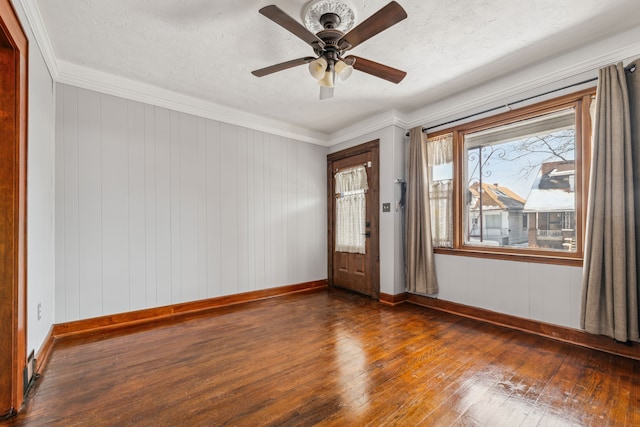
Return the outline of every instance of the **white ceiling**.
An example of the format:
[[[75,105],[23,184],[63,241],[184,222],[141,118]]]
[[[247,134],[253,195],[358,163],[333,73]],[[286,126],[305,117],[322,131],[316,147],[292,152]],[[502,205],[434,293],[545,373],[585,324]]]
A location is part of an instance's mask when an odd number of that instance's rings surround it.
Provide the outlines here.
[[[201,102],[197,108],[244,114],[245,120],[265,118],[273,128],[281,127],[284,133],[313,135],[316,140],[329,140],[334,133],[363,120],[391,111],[408,114],[435,102],[560,54],[640,25],[640,0],[397,0],[408,13],[408,18],[355,48],[351,53],[407,71],[407,77],[398,85],[355,71],[350,79],[336,85],[334,99],[319,101],[317,84],[304,65],[260,78],[249,74],[252,70],[299,57],[313,55],[312,48],[257,12],[266,4],[275,4],[299,21],[307,0],[34,0],[22,0],[33,22],[39,23],[38,43],[50,51],[49,66],[68,81],[93,81],[93,86],[122,87],[122,91],[144,92],[158,88],[165,98],[175,95],[176,102]],[[351,0],[357,19],[356,25],[386,4],[389,0]]]

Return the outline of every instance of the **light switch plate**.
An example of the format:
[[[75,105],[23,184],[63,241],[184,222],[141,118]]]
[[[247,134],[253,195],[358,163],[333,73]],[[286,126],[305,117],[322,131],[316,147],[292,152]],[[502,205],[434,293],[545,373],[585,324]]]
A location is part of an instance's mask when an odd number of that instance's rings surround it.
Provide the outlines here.
[[[382,206],[382,211],[385,212],[390,212],[391,210],[391,203],[383,203]]]

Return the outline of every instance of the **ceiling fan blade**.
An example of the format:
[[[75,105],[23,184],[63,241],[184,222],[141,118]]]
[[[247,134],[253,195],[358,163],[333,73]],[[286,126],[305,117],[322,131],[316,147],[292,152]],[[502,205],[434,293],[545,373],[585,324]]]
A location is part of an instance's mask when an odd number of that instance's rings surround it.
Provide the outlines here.
[[[313,47],[324,47],[324,42],[300,23],[287,14],[275,5],[270,5],[264,7],[259,10],[259,13],[270,19],[298,37]]]
[[[350,49],[358,45],[386,29],[407,18],[407,13],[396,1],[392,1],[350,31],[341,38],[337,43],[344,49]]]
[[[386,80],[396,84],[403,80],[406,75],[406,72],[360,57],[352,55],[350,55],[344,59],[346,60],[355,59],[353,65],[354,69],[361,71],[366,73]]]
[[[328,99],[332,98],[334,95],[334,87],[327,87],[321,86],[320,89],[319,99],[321,100]]]
[[[277,64],[257,70],[253,71],[252,70],[252,74],[258,77],[260,77],[280,71],[285,70],[290,68],[308,63],[314,60],[314,57],[305,57],[292,60]]]

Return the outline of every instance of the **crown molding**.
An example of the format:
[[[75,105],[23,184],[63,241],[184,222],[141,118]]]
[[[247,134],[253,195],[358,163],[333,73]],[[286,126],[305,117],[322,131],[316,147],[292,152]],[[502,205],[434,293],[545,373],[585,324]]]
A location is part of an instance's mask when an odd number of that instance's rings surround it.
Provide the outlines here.
[[[398,111],[392,110],[393,111],[384,112],[356,123],[331,134],[329,142],[329,146],[336,145],[391,126],[397,126],[402,128],[406,128],[407,122],[403,114],[399,113]]]
[[[329,141],[328,135],[292,125],[286,122],[270,119],[210,102],[194,97],[163,89],[155,86],[99,71],[64,61],[58,60],[60,73],[57,79],[58,82],[153,105],[222,122],[318,145],[327,146]]]

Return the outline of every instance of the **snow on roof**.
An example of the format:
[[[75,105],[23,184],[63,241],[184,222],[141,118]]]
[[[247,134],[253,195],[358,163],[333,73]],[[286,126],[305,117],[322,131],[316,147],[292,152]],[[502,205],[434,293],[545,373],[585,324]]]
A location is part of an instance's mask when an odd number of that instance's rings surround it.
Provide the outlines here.
[[[571,181],[572,175],[575,175],[575,171],[574,160],[559,162],[548,162],[542,164],[538,175],[527,198],[524,208],[524,212],[575,211],[575,194]]]
[[[562,211],[575,211],[575,193],[562,190],[553,189],[549,190],[532,189],[526,202],[524,208],[524,212],[539,211],[537,212]]]

